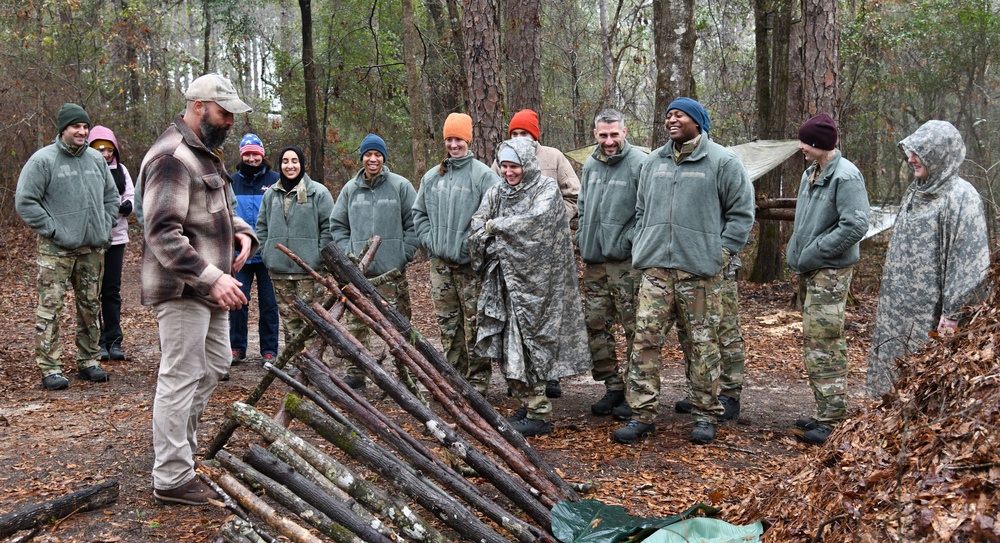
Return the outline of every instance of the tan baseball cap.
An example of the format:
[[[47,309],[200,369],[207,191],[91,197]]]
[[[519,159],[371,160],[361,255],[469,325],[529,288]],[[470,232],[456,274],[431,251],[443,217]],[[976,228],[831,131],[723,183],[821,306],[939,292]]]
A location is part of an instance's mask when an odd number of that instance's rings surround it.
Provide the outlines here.
[[[252,108],[238,97],[236,90],[228,79],[218,74],[206,74],[194,80],[185,93],[186,100],[192,101],[215,102],[224,109],[234,114],[250,112]]]

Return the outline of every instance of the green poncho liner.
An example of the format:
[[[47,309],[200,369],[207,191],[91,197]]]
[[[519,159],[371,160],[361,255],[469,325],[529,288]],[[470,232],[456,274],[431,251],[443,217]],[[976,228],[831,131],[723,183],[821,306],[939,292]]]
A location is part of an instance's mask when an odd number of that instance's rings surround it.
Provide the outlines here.
[[[473,268],[480,276],[483,286],[477,309],[479,327],[475,351],[480,355],[499,359],[505,376],[532,385],[540,381],[560,378],[590,370],[591,362],[567,217],[558,186],[554,180],[540,174],[531,141],[524,138],[509,140],[501,144],[515,150],[525,170],[521,182],[513,187],[502,181],[487,191],[477,212],[473,215],[468,245]]]
[[[892,389],[899,377],[895,360],[915,351],[928,340],[928,332],[936,331],[941,315],[958,321],[964,305],[973,305],[984,299],[984,280],[991,265],[983,203],[976,189],[957,174],[966,156],[966,148],[958,130],[948,122],[933,120],[927,122],[900,143],[901,147],[917,155],[930,174],[925,180],[915,179],[904,194],[885,257],[866,380],[866,391],[875,398]]]
[[[716,543],[759,542],[764,529],[760,521],[744,526],[737,526],[714,518],[691,517],[699,511],[708,515],[717,515],[722,510],[698,503],[680,514],[662,518],[630,517],[621,506],[605,504],[595,500],[582,500],[578,502],[561,501],[552,510],[552,534],[563,543],[616,543],[620,542],[671,543]]]

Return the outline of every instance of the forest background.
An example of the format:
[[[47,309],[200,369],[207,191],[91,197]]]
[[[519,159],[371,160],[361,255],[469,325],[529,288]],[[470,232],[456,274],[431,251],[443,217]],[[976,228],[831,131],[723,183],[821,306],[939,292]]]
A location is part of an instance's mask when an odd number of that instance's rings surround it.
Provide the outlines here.
[[[543,143],[566,151],[592,144],[593,117],[608,106],[625,112],[631,143],[656,148],[667,140],[662,126],[666,105],[677,96],[694,96],[710,110],[712,139],[726,146],[758,139],[795,139],[799,123],[819,112],[830,112],[841,126],[840,148],[864,173],[873,205],[897,203],[911,178],[895,144],[928,119],[945,119],[959,127],[969,150],[962,174],[980,190],[994,226],[1000,157],[1000,71],[1000,0],[594,0],[351,0],[294,2],[217,0],[3,0],[0,11],[0,219],[14,219],[13,196],[19,170],[30,155],[56,137],[55,113],[64,101],[83,104],[94,122],[114,129],[122,148],[122,159],[135,177],[145,151],[184,106],[183,91],[196,76],[215,71],[230,77],[254,113],[238,116],[225,151],[227,165],[238,163],[237,139],[245,132],[258,133],[271,153],[291,143],[306,149],[309,174],[335,192],[358,171],[358,144],[369,131],[387,140],[389,168],[415,182],[444,155],[440,129],[448,112],[465,111],[474,117],[473,151],[482,161],[491,162],[494,147],[506,136],[506,121],[521,108],[540,112]],[[769,282],[783,274],[781,244],[791,225],[762,220],[750,279]],[[758,198],[794,197],[804,163],[799,155],[756,183]]]

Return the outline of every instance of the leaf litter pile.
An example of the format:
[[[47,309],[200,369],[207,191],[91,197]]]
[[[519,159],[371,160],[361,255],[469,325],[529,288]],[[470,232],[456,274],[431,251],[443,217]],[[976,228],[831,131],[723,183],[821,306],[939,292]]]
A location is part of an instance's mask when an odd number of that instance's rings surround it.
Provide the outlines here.
[[[771,526],[765,533],[765,541],[843,541],[866,542],[907,541],[1000,541],[1000,372],[996,352],[1000,330],[1000,266],[994,266],[991,275],[992,290],[988,303],[975,308],[970,325],[951,337],[937,337],[903,363],[897,389],[838,427],[825,446],[787,466],[743,501],[736,523],[762,519]]]

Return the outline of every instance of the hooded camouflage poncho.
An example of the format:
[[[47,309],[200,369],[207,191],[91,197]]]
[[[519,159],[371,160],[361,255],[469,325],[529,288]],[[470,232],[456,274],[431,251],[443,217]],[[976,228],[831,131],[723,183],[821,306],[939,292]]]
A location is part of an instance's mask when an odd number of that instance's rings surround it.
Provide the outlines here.
[[[591,361],[566,213],[557,182],[541,175],[531,140],[520,138],[501,143],[517,152],[524,170],[523,179],[514,187],[502,181],[487,191],[479,208],[473,216],[468,244],[473,267],[482,278],[483,284],[477,312],[479,325],[476,349],[477,354],[499,359],[506,378],[529,383],[557,379],[589,370]]]
[[[976,188],[958,176],[958,171],[965,158],[966,149],[959,131],[948,122],[932,120],[926,123],[900,143],[902,150],[916,154],[929,172],[927,180],[915,179],[904,194],[886,255],[865,388],[871,396],[877,396],[892,389],[898,377],[895,360],[912,352],[927,341],[929,331],[936,330],[941,315],[957,320],[963,306],[978,302],[982,286],[990,264],[987,231],[982,202]]]

